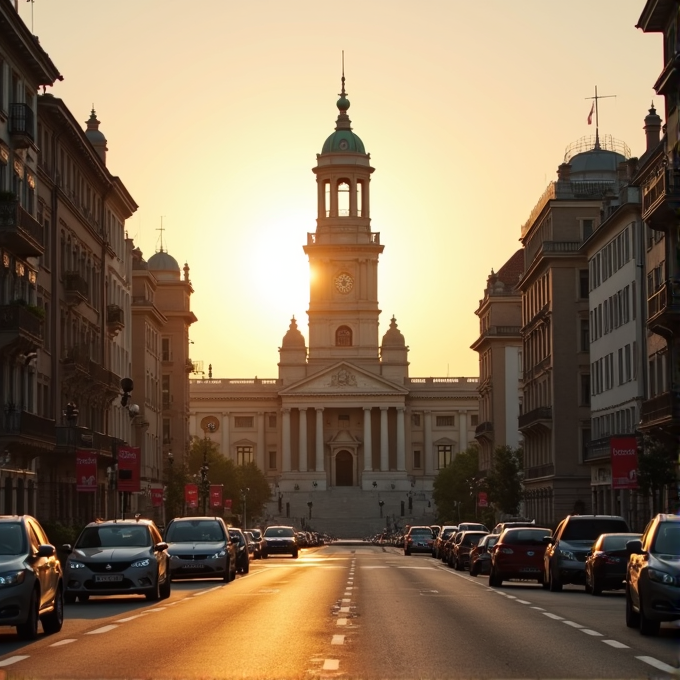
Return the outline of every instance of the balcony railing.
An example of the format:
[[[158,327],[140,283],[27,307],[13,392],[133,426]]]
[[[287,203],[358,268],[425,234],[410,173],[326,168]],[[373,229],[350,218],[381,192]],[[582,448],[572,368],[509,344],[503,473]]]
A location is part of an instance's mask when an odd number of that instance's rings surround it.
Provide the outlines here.
[[[43,321],[24,305],[18,304],[0,306],[0,334],[7,340],[13,338],[7,336],[28,336],[36,342],[40,342],[42,338],[42,329]]]
[[[64,286],[67,296],[73,301],[79,302],[88,300],[89,295],[89,286],[87,280],[78,272],[74,271],[64,272]]]
[[[519,430],[537,423],[552,421],[552,407],[539,407],[519,416],[518,421]]]
[[[640,415],[642,427],[653,425],[680,419],[680,396],[672,392],[666,392],[642,402]]]
[[[555,466],[552,464],[545,464],[547,465],[536,466],[525,469],[525,481],[553,476],[555,473]]]
[[[663,283],[661,287],[648,298],[648,320],[647,324],[649,329],[658,332],[656,328],[667,329],[667,334],[672,335],[674,326],[680,325],[680,281],[672,280],[668,280]],[[665,335],[663,331],[659,334]]]
[[[99,451],[105,455],[112,455],[115,445],[122,443],[117,438],[97,432],[85,427],[68,425],[55,427],[56,437],[56,448],[66,450],[86,449]]]
[[[680,204],[680,174],[659,163],[642,185],[642,217],[652,229],[662,230],[676,222],[675,211]]]
[[[34,113],[28,104],[20,103],[12,103],[9,108],[9,132],[13,139],[15,146],[24,147],[34,142]]]
[[[43,228],[35,218],[22,207],[18,199],[6,199],[0,199],[0,243],[17,255],[27,257],[37,257],[44,255],[44,243]]]
[[[584,450],[584,462],[608,460],[611,454],[611,450],[610,437],[608,436],[596,440],[592,440],[585,445]]]
[[[486,433],[492,433],[494,430],[493,423],[489,421],[486,421],[481,423],[476,427],[475,432],[475,437],[482,435]]]
[[[35,414],[24,411],[15,411],[13,412],[6,412],[0,416],[0,435],[18,435],[42,440],[48,443],[54,444],[55,440],[55,420],[44,418]]]
[[[110,335],[115,335],[124,328],[124,311],[120,306],[113,304],[107,305],[107,328]]]

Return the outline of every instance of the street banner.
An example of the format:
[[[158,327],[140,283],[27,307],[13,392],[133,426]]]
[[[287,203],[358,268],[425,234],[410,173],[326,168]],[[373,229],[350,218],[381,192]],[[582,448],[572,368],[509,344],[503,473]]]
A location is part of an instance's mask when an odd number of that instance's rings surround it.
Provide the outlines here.
[[[638,489],[637,472],[638,468],[637,449],[637,441],[636,437],[614,437],[610,439],[612,479],[612,489]]]
[[[163,503],[163,488],[151,488],[151,499],[153,507],[161,507]]]
[[[478,507],[488,507],[488,497],[486,492],[479,492],[478,495]]]
[[[97,454],[93,452],[84,450],[76,450],[76,490],[79,492],[96,492],[97,488]]]
[[[218,509],[222,508],[223,502],[222,498],[223,494],[223,484],[210,484],[210,505],[211,509]]]
[[[139,447],[119,447],[117,451],[118,477],[118,485],[117,490],[120,492],[139,492],[141,489],[140,482],[141,452]]]
[[[185,501],[186,505],[190,508],[198,508],[198,486],[195,484],[185,484]]]
[[[225,511],[231,512],[232,506],[232,500],[230,499],[224,499],[224,507]]]

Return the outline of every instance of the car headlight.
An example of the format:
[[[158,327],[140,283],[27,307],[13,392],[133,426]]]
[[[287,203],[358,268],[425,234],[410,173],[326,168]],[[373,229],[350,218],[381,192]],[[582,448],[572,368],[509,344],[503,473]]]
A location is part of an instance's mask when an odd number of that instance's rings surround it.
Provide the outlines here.
[[[573,552],[569,550],[559,549],[558,553],[559,557],[565,559],[565,560],[576,561],[576,557],[574,553]]]
[[[81,569],[85,568],[86,565],[84,563],[72,560],[68,560],[68,567],[71,569]]]
[[[0,587],[17,585],[23,583],[25,576],[25,570],[19,570],[21,571],[16,571],[0,574]]]
[[[131,567],[136,568],[140,568],[147,567],[149,566],[151,562],[150,558],[144,558],[146,559],[139,560],[131,564]]]
[[[649,579],[652,581],[663,584],[672,586],[676,585],[676,580],[674,576],[665,572],[655,569],[649,568],[647,571]]]
[[[209,556],[208,559],[219,559],[225,556],[226,553],[227,552],[223,549],[218,552],[214,554]]]

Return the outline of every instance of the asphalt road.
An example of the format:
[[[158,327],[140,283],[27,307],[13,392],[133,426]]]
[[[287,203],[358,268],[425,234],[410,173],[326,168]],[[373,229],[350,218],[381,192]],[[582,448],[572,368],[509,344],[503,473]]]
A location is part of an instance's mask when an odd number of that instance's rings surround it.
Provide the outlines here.
[[[615,591],[596,598],[568,585],[562,593],[549,593],[536,584],[512,583],[489,589],[486,577],[472,577],[466,572],[455,572],[427,555],[405,557],[401,550],[367,544],[359,546],[336,545],[301,551],[299,559],[276,557],[251,563],[250,573],[227,585],[218,581],[175,581],[170,599],[151,604],[140,598],[93,598],[87,603],[68,604],[63,631],[26,644],[18,640],[11,629],[0,629],[0,680],[26,678],[244,679],[345,679],[350,680],[464,678],[679,678],[680,627],[664,625],[659,638],[646,638],[625,627],[623,594]]]

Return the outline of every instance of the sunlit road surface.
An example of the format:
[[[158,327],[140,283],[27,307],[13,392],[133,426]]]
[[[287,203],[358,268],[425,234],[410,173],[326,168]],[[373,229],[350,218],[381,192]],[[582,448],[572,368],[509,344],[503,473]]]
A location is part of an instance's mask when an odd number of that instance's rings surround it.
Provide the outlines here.
[[[250,573],[229,584],[209,580],[174,582],[171,599],[152,604],[140,598],[99,598],[67,606],[63,631],[28,644],[18,641],[12,629],[0,629],[0,680],[24,678],[153,678],[343,679],[528,678],[677,678],[680,628],[664,624],[659,638],[646,638],[625,626],[623,593],[611,592],[599,598],[584,594],[583,588],[566,587],[563,593],[549,593],[536,584],[510,583],[501,588],[488,588],[487,579],[455,571],[426,555],[405,557],[399,549],[369,545],[335,545],[302,551],[297,560],[282,556],[252,562]]]

